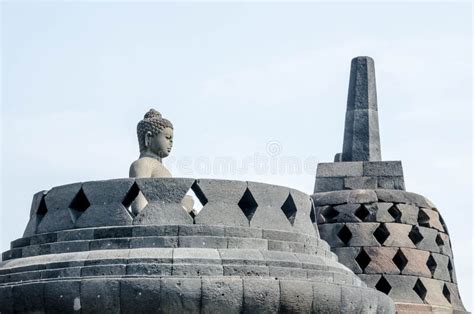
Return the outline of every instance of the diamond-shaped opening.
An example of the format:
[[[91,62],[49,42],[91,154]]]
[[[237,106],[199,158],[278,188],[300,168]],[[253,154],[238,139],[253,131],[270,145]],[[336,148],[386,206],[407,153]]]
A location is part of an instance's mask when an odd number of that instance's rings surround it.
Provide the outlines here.
[[[258,206],[258,205],[249,189],[247,188],[244,194],[238,204],[238,205],[241,209],[246,217],[250,221],[255,213]]]
[[[129,190],[125,196],[121,203],[127,210],[130,214],[134,215],[134,214],[131,207],[132,207],[132,204],[137,197],[141,192],[137,184],[135,183],[134,183]]]
[[[444,284],[442,292],[445,297],[450,304],[451,302],[451,294],[446,284]]]
[[[386,227],[384,223],[383,223],[379,225],[379,226],[374,232],[373,234],[377,241],[382,245],[390,235],[390,233]]]
[[[388,209],[388,213],[393,217],[395,222],[400,222],[401,220],[402,213],[401,212],[395,204]]]
[[[441,215],[439,215],[439,219],[441,224],[443,228],[445,233],[448,233],[448,230],[445,222]]]
[[[371,260],[370,256],[366,253],[364,249],[362,248],[360,252],[355,259],[357,263],[361,268],[364,273],[366,267],[368,266],[371,261]]]
[[[90,205],[90,203],[87,198],[82,188],[81,188],[72,201],[69,206],[70,211],[73,221],[76,221],[87,209]]]
[[[345,225],[343,225],[343,226],[340,231],[339,231],[337,235],[344,244],[347,245],[352,237],[352,234],[349,228]]]
[[[423,284],[420,279],[417,279],[417,280],[413,288],[413,289],[418,296],[424,301],[425,301],[426,293],[427,295],[427,290]]]
[[[429,222],[430,218],[425,212],[423,209],[420,209],[418,213],[418,223],[420,226],[429,227],[431,227],[430,226]]]
[[[377,290],[382,292],[388,295],[392,288],[388,281],[386,280],[384,276],[382,276],[379,280],[375,286],[375,287]]]
[[[437,264],[435,260],[431,254],[430,255],[428,259],[426,264],[430,271],[432,275],[433,276],[436,270]]]
[[[437,244],[440,247],[445,245],[443,244],[445,244],[443,239],[442,238],[439,233],[438,233],[435,240]]]
[[[392,260],[394,263],[399,269],[402,272],[408,262],[408,260],[404,254],[403,253],[401,249],[398,249],[397,253],[395,255]]]
[[[364,221],[369,214],[370,216],[370,211],[363,205],[362,205],[358,207],[354,213],[354,215],[362,221]]]
[[[451,258],[450,260],[449,258],[447,267],[450,277],[450,281],[453,282],[454,282],[453,277],[453,267],[451,262]]]
[[[292,225],[293,225],[296,217],[297,209],[293,199],[291,193],[290,193],[281,208],[287,218],[291,224]]]
[[[408,236],[415,245],[416,245],[423,240],[424,237],[423,236],[420,232],[418,227],[417,226],[413,226],[411,230],[408,235]]]
[[[45,202],[44,195],[42,197],[39,205],[36,212],[36,224],[39,225],[39,224],[44,217],[48,210]]]
[[[181,203],[183,207],[191,216],[194,219],[202,209],[208,202],[208,200],[202,191],[198,184],[198,180],[196,180],[191,187],[184,197]]]
[[[334,218],[338,216],[339,212],[331,206],[327,206],[327,207],[323,209],[322,214],[322,215],[325,219],[327,222],[331,222]]]

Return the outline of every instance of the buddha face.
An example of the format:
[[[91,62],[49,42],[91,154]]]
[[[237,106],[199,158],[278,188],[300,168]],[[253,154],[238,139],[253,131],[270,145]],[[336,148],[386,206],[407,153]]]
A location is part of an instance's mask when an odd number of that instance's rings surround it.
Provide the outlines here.
[[[150,133],[147,133],[146,144],[147,148],[153,153],[157,155],[162,158],[167,157],[170,153],[172,148],[173,142],[173,129],[167,127],[167,128],[163,129],[160,133],[154,136]]]

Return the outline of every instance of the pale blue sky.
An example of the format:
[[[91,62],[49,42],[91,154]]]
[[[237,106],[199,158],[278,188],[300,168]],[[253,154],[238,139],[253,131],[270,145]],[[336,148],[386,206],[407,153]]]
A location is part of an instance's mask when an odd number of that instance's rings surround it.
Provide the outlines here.
[[[472,9],[469,3],[452,4],[434,3],[365,4],[283,3],[168,3],[58,2],[5,2],[1,4],[2,47],[1,52],[2,156],[1,251],[7,250],[10,241],[20,237],[26,225],[32,194],[65,183],[127,176],[129,164],[137,158],[136,123],[150,107],[155,107],[175,124],[175,148],[166,163],[175,176],[210,177],[260,181],[291,186],[310,193],[314,186],[315,161],[332,161],[333,154],[341,150],[350,61],[353,56],[370,55],[375,59],[383,159],[403,161],[407,189],[427,196],[437,204],[450,229],[459,284],[465,305],[471,310],[472,250],[472,117],[471,100],[472,86],[471,31]],[[281,162],[286,158],[301,164],[308,160],[307,169],[294,172],[254,168],[245,162],[270,155],[268,150],[277,147],[273,161]],[[214,168],[218,160],[238,165],[238,170],[224,172]]]

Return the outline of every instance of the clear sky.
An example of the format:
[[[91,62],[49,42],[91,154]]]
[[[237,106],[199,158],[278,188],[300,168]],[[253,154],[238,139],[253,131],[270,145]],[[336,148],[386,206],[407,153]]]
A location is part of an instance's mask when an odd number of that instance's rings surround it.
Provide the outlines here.
[[[458,280],[465,305],[471,310],[473,237],[472,230],[472,27],[471,3],[328,4],[322,3],[237,3],[81,2],[2,2],[1,6],[1,94],[2,152],[0,249],[5,252],[11,241],[21,236],[27,222],[31,198],[35,192],[71,182],[126,177],[130,163],[138,157],[135,127],[147,109],[154,107],[175,124],[174,150],[165,163],[175,176],[222,178],[259,181],[290,186],[308,193],[312,192],[317,161],[332,161],[334,154],[342,149],[343,126],[351,58],[360,55],[373,56],[376,67],[383,160],[403,160],[407,190],[426,195],[437,205],[449,228],[452,239]],[[290,162],[295,168],[286,168]]]

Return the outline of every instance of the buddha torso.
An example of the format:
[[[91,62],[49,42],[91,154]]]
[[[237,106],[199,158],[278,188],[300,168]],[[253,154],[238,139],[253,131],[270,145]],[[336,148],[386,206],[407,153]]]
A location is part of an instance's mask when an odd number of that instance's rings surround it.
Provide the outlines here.
[[[149,157],[142,157],[137,160],[133,162],[130,168],[129,175],[131,177],[173,177],[169,171],[160,161],[155,158]]]

